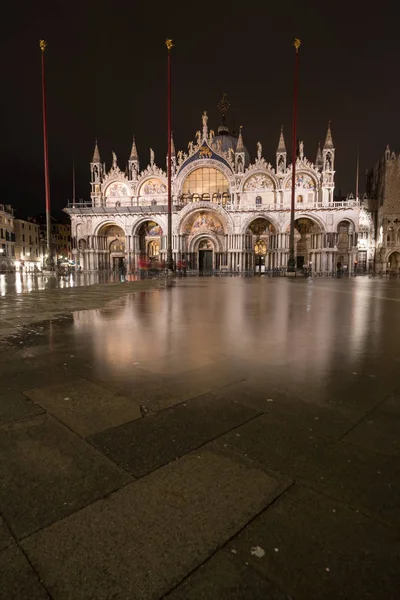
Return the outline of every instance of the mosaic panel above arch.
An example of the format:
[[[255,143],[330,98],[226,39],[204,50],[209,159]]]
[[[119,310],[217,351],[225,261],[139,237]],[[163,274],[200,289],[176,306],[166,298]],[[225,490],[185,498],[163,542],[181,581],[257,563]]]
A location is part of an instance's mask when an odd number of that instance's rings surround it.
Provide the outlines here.
[[[296,187],[299,188],[311,190],[315,190],[316,185],[314,180],[311,176],[306,173],[298,173],[296,176]],[[290,189],[292,185],[292,181],[290,177],[286,183],[286,189]]]
[[[219,218],[215,214],[208,212],[199,212],[201,213],[196,213],[186,221],[183,229],[183,233],[190,235],[196,235],[199,233],[206,233],[211,232],[218,235],[224,234],[224,228]]]
[[[129,188],[126,184],[118,182],[113,182],[115,183],[112,183],[106,188],[105,193],[106,198],[110,197],[111,198],[116,198],[130,196]]]
[[[140,188],[139,193],[140,196],[149,195],[156,195],[165,194],[167,191],[167,186],[163,181],[158,178],[150,178],[143,183]]]
[[[244,184],[243,191],[273,190],[275,186],[273,180],[269,176],[262,174],[254,174],[247,179]]]
[[[262,217],[258,217],[249,224],[248,229],[248,233],[259,236],[264,235],[271,233],[275,233],[275,229],[273,225],[266,219]]]
[[[142,236],[151,237],[157,237],[163,235],[163,231],[161,226],[154,221],[149,220],[151,221],[146,221],[141,225],[138,233]]]

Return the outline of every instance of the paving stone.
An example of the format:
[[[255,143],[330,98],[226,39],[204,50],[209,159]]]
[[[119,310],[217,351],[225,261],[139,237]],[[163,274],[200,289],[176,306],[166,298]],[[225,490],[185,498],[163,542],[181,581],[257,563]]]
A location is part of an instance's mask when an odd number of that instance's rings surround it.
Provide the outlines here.
[[[389,455],[398,455],[400,452],[400,414],[395,414],[392,412],[378,408],[369,413],[365,418],[344,437],[344,441],[348,442],[378,453]]]
[[[7,524],[18,539],[27,535],[114,491],[133,479],[129,475],[96,451],[93,447],[47,414],[9,424],[0,427],[0,511]]]
[[[101,451],[122,467],[138,477],[142,476],[208,442],[254,417],[259,413],[254,409],[221,399],[217,400],[208,396],[203,396],[186,403],[126,424],[93,436],[89,440]]]
[[[216,399],[225,398],[254,408],[269,416],[274,421],[294,425],[300,429],[328,435],[337,438],[341,437],[366,413],[344,407],[333,407],[329,405],[324,406],[313,402],[307,402],[300,400],[298,396],[289,395],[282,390],[268,384],[262,380],[258,382],[246,380],[211,392],[211,396]]]
[[[128,486],[112,495],[23,540],[22,545],[35,569],[54,599],[73,598],[77,600],[92,598],[99,600],[111,598],[126,599],[159,598],[170,590],[280,494],[288,484],[281,484],[258,469],[250,467],[243,462],[207,451],[189,455]]]
[[[44,412],[43,408],[29,400],[21,394],[12,390],[3,387],[0,391],[0,424],[8,423],[14,421],[42,413]]]
[[[164,598],[171,600],[209,600],[214,598],[220,600],[290,600],[288,596],[280,590],[276,584],[270,581],[244,561],[238,562],[231,553],[221,550],[200,567],[172,592]]]
[[[321,436],[308,429],[303,429],[278,419],[274,419],[269,415],[263,415],[222,436],[216,441],[215,445],[222,448],[227,447],[233,448],[241,454],[250,458],[267,470],[280,471],[292,478],[296,478],[304,463],[304,456],[307,450],[312,454],[317,454],[324,445],[333,443],[332,439]]]
[[[394,413],[400,415],[400,390],[397,389],[388,395],[388,396],[385,400],[380,406],[383,410]]]
[[[27,397],[39,404],[80,435],[86,437],[104,430],[141,417],[140,406],[131,399],[126,398],[94,383],[81,378],[76,378],[64,383],[23,392]]]
[[[10,532],[6,526],[3,520],[0,515],[0,551],[12,544],[13,540],[14,541],[12,536]]]
[[[49,596],[38,579],[28,561],[20,550],[14,545],[0,552],[0,600],[49,600]]]
[[[378,455],[361,448],[343,442],[333,445],[322,445],[317,453],[306,451],[302,458],[303,462],[298,471],[297,477],[306,482],[315,489],[340,501],[355,509],[362,511],[400,530],[400,465],[397,457],[387,457]]]
[[[261,576],[277,582],[293,600],[333,600],[344,599],[398,600],[399,582],[400,541],[388,528],[365,517],[308,488],[294,485],[270,507],[257,517],[235,538],[229,542],[223,552],[229,553],[239,569],[245,562]]]
[[[268,472],[276,471],[292,479],[305,482],[317,490],[396,527],[400,527],[400,465],[397,458],[381,456],[353,445],[335,441],[329,438],[278,421],[274,422],[264,415],[219,438],[213,445],[219,448],[232,448],[237,452],[254,461]]]

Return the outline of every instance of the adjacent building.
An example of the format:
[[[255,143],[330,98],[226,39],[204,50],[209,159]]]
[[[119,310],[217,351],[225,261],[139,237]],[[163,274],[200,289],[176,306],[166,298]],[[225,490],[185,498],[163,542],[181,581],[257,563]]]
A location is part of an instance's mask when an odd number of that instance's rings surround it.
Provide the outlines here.
[[[10,271],[14,269],[15,255],[15,244],[14,221],[14,212],[10,205],[6,205],[0,204],[0,272],[2,273]]]
[[[387,146],[384,154],[380,161],[371,169],[367,171],[366,180],[366,194],[368,198],[365,202],[377,233],[376,248],[374,259],[374,267],[376,272],[383,272],[400,273],[400,155],[397,155]]]
[[[36,271],[41,269],[42,259],[42,254],[39,236],[39,226],[29,220],[16,218],[14,219],[15,241],[15,267],[20,270],[25,271]]]
[[[292,165],[288,163],[284,134],[281,129],[273,165],[264,158],[261,143],[257,143],[256,158],[252,162],[241,131],[236,137],[229,132],[223,111],[222,122],[216,133],[209,129],[207,113],[203,114],[200,129],[186,151],[176,152],[172,141],[172,206],[173,254],[176,262],[185,258],[189,270],[196,272],[216,270],[249,271],[285,268],[288,262],[292,174]],[[155,163],[154,152],[150,149],[149,164],[142,170],[134,138],[126,169],[121,170],[114,152],[110,169],[102,162],[97,142],[90,165],[91,181],[91,197],[87,203],[72,203],[65,210],[71,217],[73,256],[78,267],[89,271],[110,270],[124,265],[130,272],[135,271],[143,259],[151,262],[165,259],[167,250],[167,172]],[[296,164],[295,231],[296,263],[298,268],[307,267],[315,271],[333,272],[340,268],[352,273],[360,261],[365,269],[372,255],[374,232],[368,211],[356,197],[335,202],[335,149],[330,126],[328,126],[324,145],[318,148],[314,162],[307,158],[303,142],[299,142]],[[368,237],[360,247],[358,236],[361,224]]]

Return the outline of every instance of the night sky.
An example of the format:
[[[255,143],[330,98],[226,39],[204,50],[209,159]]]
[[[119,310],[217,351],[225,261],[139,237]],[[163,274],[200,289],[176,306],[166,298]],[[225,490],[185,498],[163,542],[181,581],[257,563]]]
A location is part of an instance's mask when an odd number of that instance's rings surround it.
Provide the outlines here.
[[[97,136],[102,160],[110,166],[112,149],[116,152],[120,168],[124,170],[131,149],[132,136],[135,132],[142,169],[149,163],[149,147],[154,148],[156,163],[164,168],[167,149],[166,118],[166,37],[173,37],[173,126],[176,149],[185,149],[201,125],[201,113],[208,110],[210,128],[217,130],[220,120],[217,104],[225,91],[231,102],[227,125],[243,126],[244,141],[254,160],[257,140],[262,142],[264,157],[275,166],[275,152],[282,123],[289,151],[291,140],[294,49],[291,44],[294,37],[301,37],[298,137],[304,140],[305,155],[314,163],[318,141],[324,142],[328,120],[332,120],[332,131],[336,149],[336,192],[354,192],[357,149],[360,145],[361,192],[364,171],[381,157],[388,142],[394,150],[400,151],[400,106],[398,22],[390,10],[394,3],[369,11],[354,3],[295,2],[261,3],[178,2],[89,1],[73,2],[56,0],[8,4],[1,37],[3,92],[0,99],[2,108],[1,162],[3,177],[2,203],[12,203],[20,217],[44,211],[43,153],[39,38],[47,40],[46,66],[52,211],[58,216],[72,194],[72,160],[76,166],[76,198],[89,199],[89,164]]]

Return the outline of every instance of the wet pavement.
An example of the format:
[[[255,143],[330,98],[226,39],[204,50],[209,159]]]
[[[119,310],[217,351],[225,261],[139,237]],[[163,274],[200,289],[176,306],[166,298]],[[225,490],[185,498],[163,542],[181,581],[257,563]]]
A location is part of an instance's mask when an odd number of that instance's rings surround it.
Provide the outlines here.
[[[396,281],[369,279],[185,278],[166,289],[158,282],[124,283],[8,294],[0,300],[2,323],[0,350],[0,598],[105,599],[321,599],[398,599],[400,552],[400,286]]]

